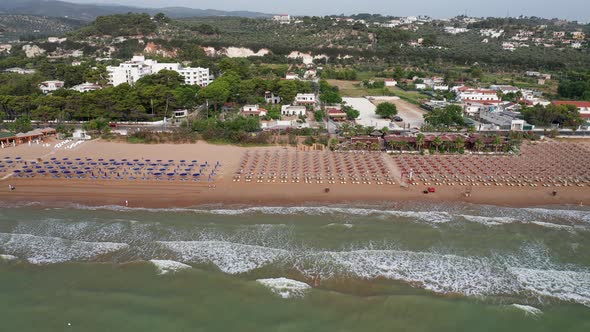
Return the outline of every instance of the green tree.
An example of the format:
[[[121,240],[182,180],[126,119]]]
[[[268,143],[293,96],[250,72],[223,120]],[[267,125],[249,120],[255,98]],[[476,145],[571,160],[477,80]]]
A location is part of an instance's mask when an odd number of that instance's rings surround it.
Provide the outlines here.
[[[325,92],[320,95],[320,100],[325,103],[328,104],[335,104],[342,103],[342,98],[340,94],[336,91],[335,91],[330,90]]]
[[[316,121],[323,121],[325,119],[325,115],[324,111],[320,110],[314,112],[314,117]]]
[[[93,83],[101,85],[106,85],[108,82],[108,74],[106,70],[106,67],[102,65],[95,66],[97,67],[87,69],[84,73],[84,81]]]
[[[171,22],[170,18],[169,18],[164,14],[160,12],[153,16],[154,21],[158,22],[159,23],[169,23]]]
[[[474,143],[474,147],[476,151],[480,152],[484,147],[485,146],[483,142],[479,137]]]
[[[432,143],[435,147],[438,153],[439,151],[440,153],[439,149],[442,144],[443,144],[442,140],[438,135],[432,142]]]
[[[110,130],[109,121],[104,118],[99,118],[90,121],[84,124],[84,129],[88,131],[96,132],[100,134],[106,133]]]
[[[461,151],[464,149],[465,145],[465,140],[462,136],[458,136],[455,141],[454,144],[454,146],[457,151]]]
[[[279,89],[279,90],[278,94],[282,101],[284,103],[288,104],[292,102],[297,94],[297,93],[301,92],[298,84],[297,81],[291,80],[283,80],[278,83]]]
[[[11,131],[15,132],[16,133],[22,133],[27,132],[32,130],[31,120],[28,116],[24,115],[19,117],[12,123],[10,127]]]
[[[344,106],[343,109],[344,111],[347,115],[347,119],[349,120],[353,120],[357,119],[360,115],[360,112],[357,110],[349,106]]]
[[[388,102],[385,102],[378,105],[376,110],[375,113],[380,116],[384,118],[393,118],[396,114],[397,116],[397,109],[396,105]]]
[[[422,150],[423,145],[424,147],[425,141],[425,135],[421,133],[418,133],[416,137],[416,145],[418,149],[418,150]]]
[[[448,105],[448,106],[434,110],[430,112],[424,116],[425,121],[430,125],[436,128],[444,127],[463,126],[465,122],[462,114],[463,112],[461,107],[457,105]]]
[[[495,135],[492,143],[495,149],[495,152],[498,152],[499,147],[503,146],[502,145],[502,140],[499,135]]]
[[[223,80],[216,80],[206,87],[200,90],[198,97],[203,101],[207,100],[213,104],[215,111],[217,111],[219,105],[225,103],[228,99],[230,95],[230,87],[229,83]]]

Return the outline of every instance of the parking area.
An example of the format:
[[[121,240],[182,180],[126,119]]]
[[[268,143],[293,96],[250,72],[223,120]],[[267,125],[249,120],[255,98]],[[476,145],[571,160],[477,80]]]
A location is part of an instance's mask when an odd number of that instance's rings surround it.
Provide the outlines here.
[[[424,116],[427,112],[423,109],[418,106],[401,99],[398,97],[390,97],[385,96],[381,97],[368,97],[371,103],[375,105],[379,105],[380,103],[387,102],[393,103],[397,106],[398,114],[403,120],[402,122],[396,122],[397,125],[408,128],[421,128],[424,123]]]
[[[374,127],[378,129],[385,127],[387,127],[391,129],[395,128],[395,124],[388,119],[384,119],[380,117],[375,114],[376,106],[372,102],[365,98],[361,98],[343,97],[343,100],[346,104],[359,111],[360,115],[355,121],[358,124],[365,126],[370,126]]]

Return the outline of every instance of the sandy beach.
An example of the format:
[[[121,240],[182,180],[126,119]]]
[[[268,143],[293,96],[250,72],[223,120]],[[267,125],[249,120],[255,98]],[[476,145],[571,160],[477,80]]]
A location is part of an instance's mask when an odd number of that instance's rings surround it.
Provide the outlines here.
[[[295,148],[273,147],[244,148],[224,145],[213,145],[202,142],[182,145],[147,145],[92,141],[78,145],[74,149],[56,148],[54,141],[49,148],[39,145],[23,145],[0,151],[0,158],[8,157],[31,161],[53,158],[82,158],[175,159],[191,159],[206,160],[211,163],[220,162],[222,166],[219,176],[214,182],[139,181],[39,177],[41,176],[16,178],[4,173],[1,183],[4,187],[0,192],[0,201],[9,204],[24,204],[38,202],[44,205],[59,206],[78,204],[94,206],[111,205],[124,205],[127,200],[130,207],[171,208],[205,205],[287,206],[320,204],[385,205],[406,201],[443,202],[461,202],[516,207],[572,204],[577,205],[590,205],[590,187],[573,187],[556,188],[534,187],[472,187],[470,197],[465,196],[466,187],[436,186],[436,193],[423,194],[424,186],[403,187],[399,185],[355,184],[258,183],[234,182],[232,177],[246,151],[287,151]],[[17,188],[13,191],[8,190],[9,184]],[[400,174],[393,174],[398,180]],[[557,195],[551,194],[556,189]],[[326,193],[325,188],[331,189]]]

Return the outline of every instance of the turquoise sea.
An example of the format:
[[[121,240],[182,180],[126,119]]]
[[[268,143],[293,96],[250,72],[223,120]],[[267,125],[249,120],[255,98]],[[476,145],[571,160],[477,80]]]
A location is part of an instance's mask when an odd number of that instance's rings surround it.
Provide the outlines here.
[[[516,208],[470,205],[407,204],[390,206],[268,207],[251,208],[210,206],[187,209],[129,209],[118,207],[45,207],[39,204],[23,206],[1,206],[0,212],[0,331],[523,331],[590,331],[590,209],[578,207]]]

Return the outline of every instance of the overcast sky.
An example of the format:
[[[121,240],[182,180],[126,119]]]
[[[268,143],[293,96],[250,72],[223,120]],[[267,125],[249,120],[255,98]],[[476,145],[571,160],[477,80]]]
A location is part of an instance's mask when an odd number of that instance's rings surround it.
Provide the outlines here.
[[[529,16],[538,16],[548,18],[561,18],[590,22],[590,0],[495,0],[491,1],[467,0],[419,0],[415,1],[401,0],[326,0],[322,1],[314,0],[63,0],[65,1],[83,3],[103,3],[139,6],[140,7],[157,7],[182,6],[203,9],[236,10],[245,10],[269,13],[288,13],[294,15],[320,15],[335,14],[376,13],[384,15],[404,16],[413,15],[428,15],[438,18],[451,17],[461,14],[480,17],[495,16],[499,17],[524,15]]]

